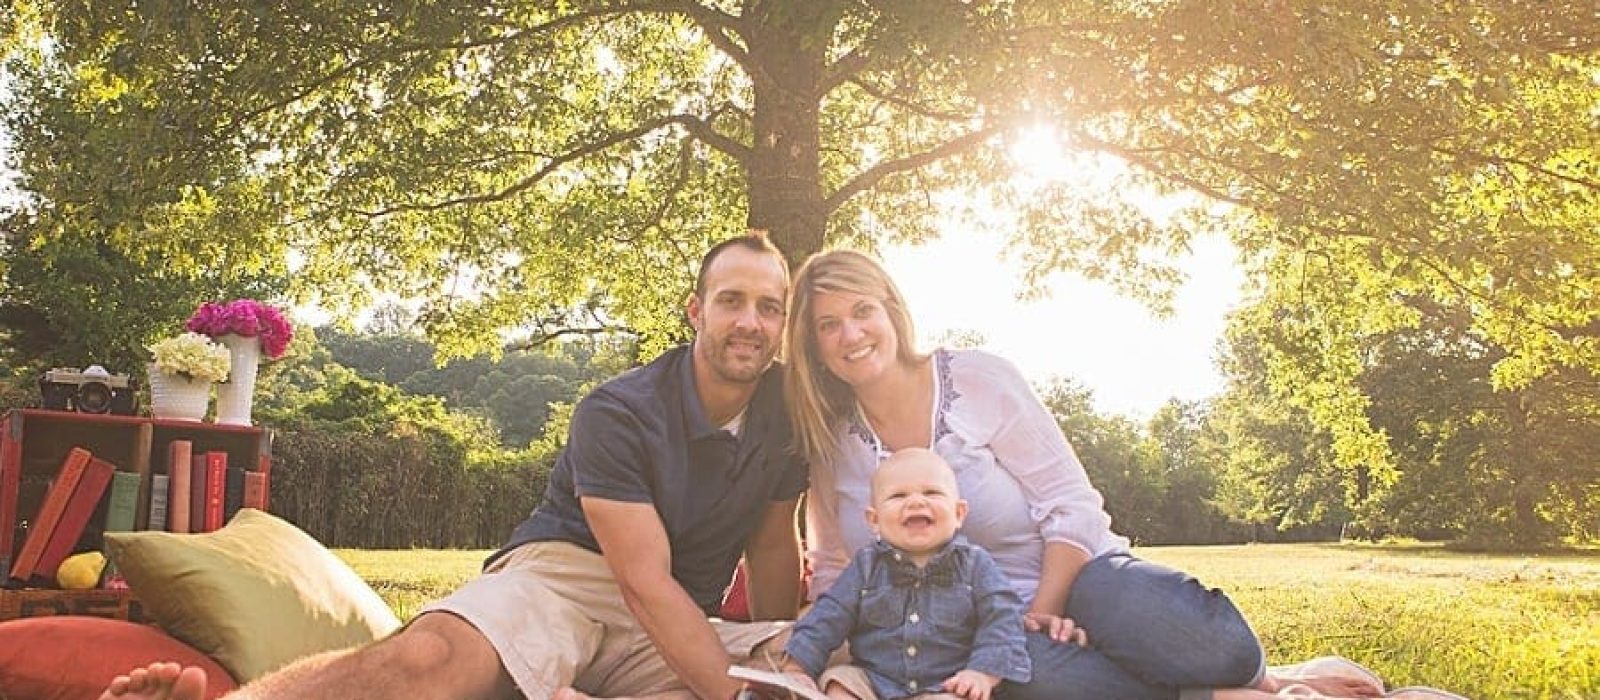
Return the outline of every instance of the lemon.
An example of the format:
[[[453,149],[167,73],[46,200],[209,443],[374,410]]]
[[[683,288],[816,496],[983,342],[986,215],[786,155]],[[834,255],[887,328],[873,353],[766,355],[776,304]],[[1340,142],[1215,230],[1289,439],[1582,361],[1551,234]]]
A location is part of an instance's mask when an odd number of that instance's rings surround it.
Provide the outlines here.
[[[105,555],[98,551],[90,551],[71,556],[64,560],[58,569],[56,577],[59,585],[64,589],[91,589],[97,586],[106,563]]]

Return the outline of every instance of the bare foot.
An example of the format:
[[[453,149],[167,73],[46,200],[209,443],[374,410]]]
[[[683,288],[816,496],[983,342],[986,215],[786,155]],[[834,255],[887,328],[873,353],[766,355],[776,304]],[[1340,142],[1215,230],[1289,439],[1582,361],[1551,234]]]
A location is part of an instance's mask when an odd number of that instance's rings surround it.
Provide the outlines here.
[[[1355,662],[1338,656],[1323,656],[1294,665],[1269,668],[1268,683],[1264,684],[1266,690],[1290,688],[1296,686],[1324,695],[1339,698],[1369,698],[1381,696],[1384,691],[1384,684],[1377,674]]]
[[[556,691],[550,700],[590,700],[591,697],[571,687],[565,687]]]
[[[206,677],[203,670],[195,667],[183,668],[174,663],[157,662],[147,667],[131,671],[128,675],[115,678],[101,696],[99,700],[202,700],[206,690]]]

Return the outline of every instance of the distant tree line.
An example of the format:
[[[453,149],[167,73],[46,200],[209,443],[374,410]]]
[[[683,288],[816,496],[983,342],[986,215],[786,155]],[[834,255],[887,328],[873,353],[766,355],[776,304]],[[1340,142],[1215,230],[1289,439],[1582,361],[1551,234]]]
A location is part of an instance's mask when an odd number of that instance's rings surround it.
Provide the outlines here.
[[[565,427],[565,410],[589,385],[631,363],[631,345],[584,342],[554,344],[540,351],[510,352],[497,359],[473,358],[435,367],[432,345],[401,334],[352,334],[321,327],[297,344],[295,355],[271,371],[258,414],[275,431],[273,509],[331,546],[378,548],[411,547],[493,547],[539,502]]]

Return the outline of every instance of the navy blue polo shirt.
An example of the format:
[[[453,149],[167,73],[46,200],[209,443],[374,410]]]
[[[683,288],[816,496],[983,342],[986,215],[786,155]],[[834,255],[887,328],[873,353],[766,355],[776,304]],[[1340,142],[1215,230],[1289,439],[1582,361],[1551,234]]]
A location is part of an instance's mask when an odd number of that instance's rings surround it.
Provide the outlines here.
[[[506,546],[490,558],[490,562],[519,545],[533,541],[567,541],[599,553],[600,549],[579,505],[579,496],[654,505],[671,543],[672,575],[708,615],[716,610],[744,547],[771,502],[797,498],[808,486],[804,465],[789,450],[791,432],[783,401],[780,369],[775,365],[760,379],[737,437],[708,423],[694,381],[691,346],[682,346],[601,385],[578,404],[571,420],[567,444],[555,462],[543,501],[513,533]]]

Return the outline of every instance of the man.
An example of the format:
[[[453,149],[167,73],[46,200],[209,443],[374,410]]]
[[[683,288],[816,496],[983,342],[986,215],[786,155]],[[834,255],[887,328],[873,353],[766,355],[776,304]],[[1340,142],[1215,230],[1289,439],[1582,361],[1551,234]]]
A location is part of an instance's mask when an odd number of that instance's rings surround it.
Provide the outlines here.
[[[806,485],[804,468],[790,453],[779,372],[770,370],[781,341],[788,273],[782,254],[761,234],[724,240],[705,255],[686,309],[695,340],[601,386],[579,403],[573,415],[568,443],[556,462],[544,501],[489,561],[482,576],[427,608],[402,631],[368,646],[304,659],[242,688],[235,698],[543,698],[583,694],[630,695],[682,691],[719,700],[734,696],[740,685],[725,675],[730,662],[757,657],[757,650],[782,628],[779,623],[731,623],[709,619],[741,553],[748,560],[752,613],[758,619],[793,618],[799,599],[800,554],[795,524],[796,501]],[[199,700],[204,691],[203,673],[159,663],[114,681],[102,700]]]

